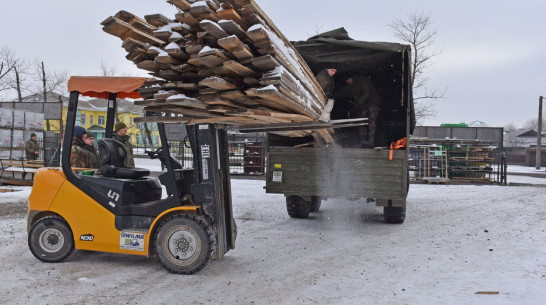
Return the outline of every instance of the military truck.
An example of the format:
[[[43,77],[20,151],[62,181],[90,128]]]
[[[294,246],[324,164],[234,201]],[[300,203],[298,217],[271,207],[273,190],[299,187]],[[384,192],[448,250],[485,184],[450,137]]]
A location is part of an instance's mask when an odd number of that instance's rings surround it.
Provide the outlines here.
[[[315,36],[307,40],[293,43],[314,73],[318,74],[325,69],[337,69],[336,74],[332,77],[331,96],[335,100],[331,116],[331,120],[348,120],[360,118],[371,113],[355,102],[367,99],[357,95],[368,95],[378,107],[374,118],[368,117],[368,125],[334,129],[335,144],[328,146],[320,145],[313,137],[293,138],[271,134],[267,135],[267,156],[266,193],[285,194],[288,215],[297,218],[307,218],[311,212],[318,211],[322,201],[328,198],[367,199],[383,207],[385,222],[390,223],[404,223],[406,212],[406,198],[409,190],[408,151],[405,147],[405,142],[413,131],[415,124],[411,78],[411,47],[395,43],[355,41],[342,28]],[[357,78],[365,81],[359,84],[350,83]],[[374,135],[369,134],[371,127],[375,129]]]

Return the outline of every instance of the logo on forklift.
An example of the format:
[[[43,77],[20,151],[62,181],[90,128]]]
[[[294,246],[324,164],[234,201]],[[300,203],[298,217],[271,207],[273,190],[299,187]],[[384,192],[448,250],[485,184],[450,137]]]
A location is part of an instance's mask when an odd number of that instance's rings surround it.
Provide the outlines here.
[[[144,251],[144,241],[145,235],[143,234],[127,232],[120,232],[120,249],[130,250],[137,251]]]
[[[94,240],[94,236],[91,234],[84,234],[86,235],[81,235],[80,237],[80,241],[92,241]]]
[[[108,195],[109,198],[113,199],[117,202],[119,199],[120,195],[116,192],[112,191],[114,190],[109,190],[107,195]]]

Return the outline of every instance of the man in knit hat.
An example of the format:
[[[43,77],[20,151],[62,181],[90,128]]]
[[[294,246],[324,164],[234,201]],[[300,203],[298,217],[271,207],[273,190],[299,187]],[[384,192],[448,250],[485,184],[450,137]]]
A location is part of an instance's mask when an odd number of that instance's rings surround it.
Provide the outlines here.
[[[82,168],[92,168],[88,153],[86,151],[86,146],[85,141],[87,137],[85,128],[78,126],[74,126],[73,139],[71,151],[70,162],[71,167]]]
[[[37,135],[34,133],[32,133],[30,139],[25,142],[25,150],[26,160],[37,160],[40,152],[40,146],[37,141]]]
[[[95,140],[95,136],[93,132],[87,130],[85,134],[86,135],[86,139],[84,140],[85,146],[85,152],[87,153],[90,165],[90,169],[91,168],[97,169],[100,168],[100,161],[98,152],[94,145]]]
[[[133,147],[128,134],[127,136],[127,127],[125,123],[123,122],[119,122],[115,124],[114,129],[113,139],[114,139],[122,143],[126,148],[127,152],[127,156],[125,162],[125,166],[130,167],[135,167],[135,164],[133,154]]]

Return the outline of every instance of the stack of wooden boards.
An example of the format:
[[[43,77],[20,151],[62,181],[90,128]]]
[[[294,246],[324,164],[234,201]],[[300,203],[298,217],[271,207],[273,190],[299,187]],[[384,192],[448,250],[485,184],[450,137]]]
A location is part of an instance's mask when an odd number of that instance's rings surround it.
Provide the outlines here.
[[[150,72],[156,79],[145,84],[139,91],[144,100],[136,103],[146,106],[147,110],[172,114],[170,120],[191,123],[216,123],[232,125],[267,124],[324,120],[327,99],[310,69],[300,55],[269,18],[253,0],[169,0],[178,10],[174,20],[158,14],[146,16],[142,19],[126,11],[121,11],[102,22],[103,31],[123,39],[122,47],[128,52],[127,59],[135,63],[139,68]],[[328,131],[320,131],[321,136],[328,142],[333,141]],[[291,136],[308,135],[309,131],[287,132]],[[141,121],[152,121],[154,118],[145,118]],[[167,120],[164,116],[155,120]]]

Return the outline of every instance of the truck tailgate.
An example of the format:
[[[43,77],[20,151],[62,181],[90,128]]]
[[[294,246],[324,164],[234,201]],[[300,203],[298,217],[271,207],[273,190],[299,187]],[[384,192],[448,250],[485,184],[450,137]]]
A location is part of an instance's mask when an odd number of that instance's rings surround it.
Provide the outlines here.
[[[403,200],[406,196],[407,174],[407,154],[405,150],[394,151],[393,160],[389,160],[390,150],[359,149],[343,148],[292,148],[270,147],[268,153],[266,193],[296,194],[302,196],[318,196],[328,198],[338,197],[353,198],[376,198],[398,200]]]

